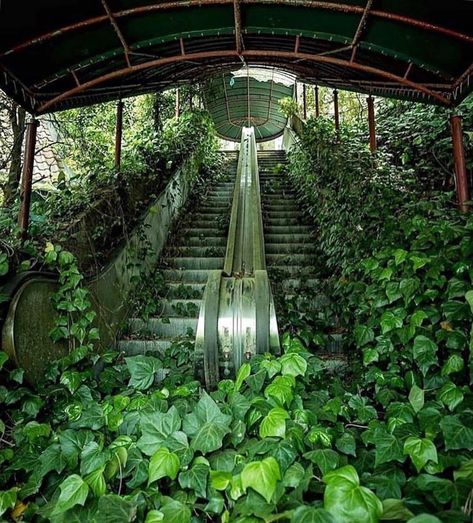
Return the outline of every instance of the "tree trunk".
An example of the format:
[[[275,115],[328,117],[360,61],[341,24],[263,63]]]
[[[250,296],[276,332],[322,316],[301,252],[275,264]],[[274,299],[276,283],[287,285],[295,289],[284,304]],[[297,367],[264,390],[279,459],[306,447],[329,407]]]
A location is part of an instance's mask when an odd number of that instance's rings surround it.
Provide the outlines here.
[[[15,103],[13,103],[9,112],[11,126],[13,138],[13,144],[11,153],[11,157],[7,183],[5,187],[4,197],[4,205],[8,207],[11,206],[17,195],[21,180],[22,162],[22,154],[26,115],[26,111]]]

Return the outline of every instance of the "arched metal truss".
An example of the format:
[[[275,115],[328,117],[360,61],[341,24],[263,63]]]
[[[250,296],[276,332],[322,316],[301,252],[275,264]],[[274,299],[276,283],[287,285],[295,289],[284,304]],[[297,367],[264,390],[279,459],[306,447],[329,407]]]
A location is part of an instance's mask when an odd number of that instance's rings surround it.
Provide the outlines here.
[[[5,2],[0,9],[0,87],[30,111],[38,114],[163,89],[181,82],[198,81],[218,71],[233,70],[245,63],[275,66],[294,73],[307,82],[380,95],[455,106],[473,89],[473,2],[466,0],[416,0],[344,0],[331,2],[308,0],[180,0],[169,2],[153,2],[149,0],[44,0],[40,2],[17,0]]]

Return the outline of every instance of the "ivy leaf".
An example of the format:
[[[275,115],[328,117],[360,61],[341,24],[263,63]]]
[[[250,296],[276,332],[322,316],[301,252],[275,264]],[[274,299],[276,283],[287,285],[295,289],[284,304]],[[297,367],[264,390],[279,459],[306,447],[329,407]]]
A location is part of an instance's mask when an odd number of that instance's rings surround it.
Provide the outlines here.
[[[99,444],[93,441],[86,445],[83,449],[81,453],[81,460],[80,471],[81,475],[85,475],[90,473],[105,464],[110,458],[110,453],[103,451]]]
[[[473,450],[473,429],[464,425],[458,415],[453,416],[446,416],[441,419],[440,424],[445,441],[445,446],[446,450],[451,450],[464,449]]]
[[[14,487],[9,490],[0,492],[0,517],[9,509],[14,508],[17,500],[17,494],[19,489],[18,487]]]
[[[379,353],[377,349],[373,348],[367,348],[363,349],[363,365],[366,366],[374,362],[378,362],[379,360]]]
[[[447,376],[451,374],[456,372],[460,372],[464,367],[464,360],[462,356],[458,354],[451,354],[443,366],[441,372],[441,376]]]
[[[168,477],[174,480],[177,476],[180,466],[180,462],[179,458],[176,454],[171,452],[166,448],[161,448],[154,453],[150,460],[148,472],[149,476],[148,481],[148,485],[164,477]]]
[[[205,454],[216,450],[222,447],[222,441],[224,436],[230,432],[230,428],[231,416],[223,414],[213,399],[204,391],[193,412],[184,418],[183,425],[184,432],[192,438],[191,445],[194,450],[198,450]]]
[[[180,473],[179,478],[179,483],[182,488],[192,489],[198,497],[206,498],[207,481],[209,474],[209,466],[204,463],[196,463],[188,470]]]
[[[458,470],[454,471],[454,477],[455,481],[459,480],[460,479],[464,479],[469,481],[473,481],[473,459],[462,464],[462,465]]]
[[[190,523],[192,515],[191,510],[185,505],[179,501],[175,500],[170,500],[169,502],[160,507],[160,511],[163,515],[163,523]]]
[[[346,432],[334,443],[339,451],[345,454],[356,456],[356,445],[355,438],[350,433]]]
[[[344,523],[377,523],[381,516],[383,511],[383,507],[381,502],[373,492],[367,488],[360,485],[358,474],[353,466],[348,465],[328,473],[323,477],[323,481],[327,484],[324,494],[324,508],[334,517],[337,522]]]
[[[150,510],[147,514],[144,523],[160,523],[164,521],[164,515],[161,511],[155,510]]]
[[[275,492],[278,480],[281,480],[281,475],[279,466],[276,460],[272,456],[259,461],[251,462],[245,466],[241,473],[242,488],[246,491],[250,487],[261,495],[269,504]]]
[[[404,454],[409,455],[418,472],[430,461],[438,464],[438,459],[436,447],[432,441],[426,438],[419,438],[411,436],[412,437],[407,438],[404,444]]]
[[[286,424],[285,420],[290,416],[285,409],[277,407],[270,410],[269,412],[261,422],[259,430],[259,434],[261,438],[270,437],[277,437],[284,438],[286,431]]]
[[[331,449],[319,449],[306,453],[304,456],[318,466],[323,476],[328,473],[328,472],[337,468],[339,459],[337,452]]]
[[[409,510],[401,499],[384,499],[383,502],[383,513],[382,520],[398,520],[405,521],[413,516],[413,513]]]
[[[100,521],[100,523],[130,523],[135,520],[136,514],[136,506],[131,502],[116,494],[110,494],[100,497],[98,504],[98,511],[96,515],[96,521]]]
[[[375,467],[393,461],[398,461],[402,462],[404,460],[403,455],[403,451],[398,438],[384,431],[381,433],[376,433],[375,438]]]
[[[411,388],[409,395],[409,401],[411,405],[416,413],[422,409],[424,405],[424,390],[420,388],[414,384]]]
[[[396,265],[399,265],[404,262],[407,258],[408,253],[406,250],[399,248],[400,249],[396,249],[394,253],[394,258]]]
[[[271,359],[273,360],[263,360],[260,365],[260,369],[265,369],[268,375],[268,378],[271,379],[276,375],[281,372],[282,366],[279,360],[275,359]]]
[[[285,375],[287,376],[277,376],[266,388],[264,392],[266,398],[273,398],[277,400],[281,405],[288,404],[292,401],[293,397],[293,388],[295,381],[293,377]]]
[[[392,312],[391,311],[387,311],[382,314],[380,322],[382,334],[385,334],[397,328],[401,328],[403,324],[403,320]]]
[[[323,509],[306,506],[299,506],[293,513],[291,519],[291,523],[335,523],[335,521],[331,514],[327,511]]]
[[[303,479],[306,472],[304,468],[299,462],[295,462],[287,469],[284,475],[283,479],[283,483],[284,487],[289,488],[294,488],[298,487]]]
[[[374,331],[369,327],[365,325],[357,325],[354,330],[354,335],[355,341],[358,347],[362,347],[374,340]]]
[[[447,382],[438,392],[438,398],[443,404],[447,406],[450,411],[452,411],[463,401],[464,397],[462,392],[455,384],[451,382]]]
[[[470,310],[473,314],[473,290],[470,290],[465,293],[465,298],[470,307]]]
[[[172,406],[167,413],[156,412],[144,418],[141,424],[142,437],[138,440],[137,447],[149,456],[153,455],[159,448],[164,447],[179,454],[179,451],[186,450],[188,446],[187,437],[184,433],[180,431],[181,425],[181,419],[176,408]]]
[[[226,489],[232,479],[232,475],[231,472],[225,471],[218,471],[210,470],[210,479],[212,488],[219,491]]]
[[[248,363],[243,363],[238,371],[235,383],[235,392],[239,391],[243,383],[246,379],[251,373],[251,365]]]
[[[295,377],[300,375],[303,376],[305,375],[307,368],[307,361],[300,355],[294,352],[283,355],[279,360],[282,366],[282,371],[283,376],[291,376]]]
[[[407,523],[442,523],[442,521],[435,516],[428,514],[422,513],[410,519],[409,519]]]
[[[95,496],[99,498],[105,495],[106,491],[106,484],[104,475],[105,465],[101,466],[101,467],[85,476],[84,480],[88,485]]]
[[[413,354],[414,358],[418,365],[421,371],[424,376],[426,375],[430,367],[438,362],[436,354],[437,352],[437,344],[425,336],[419,334],[414,340],[413,350]]]
[[[89,491],[89,486],[79,475],[75,474],[66,478],[59,487],[60,489],[60,495],[53,511],[51,515],[59,515],[78,504],[83,506],[87,498]]]
[[[138,390],[146,390],[154,383],[156,371],[162,367],[162,363],[159,359],[149,356],[138,355],[136,356],[125,358],[126,364],[131,376],[130,380],[128,385]]]

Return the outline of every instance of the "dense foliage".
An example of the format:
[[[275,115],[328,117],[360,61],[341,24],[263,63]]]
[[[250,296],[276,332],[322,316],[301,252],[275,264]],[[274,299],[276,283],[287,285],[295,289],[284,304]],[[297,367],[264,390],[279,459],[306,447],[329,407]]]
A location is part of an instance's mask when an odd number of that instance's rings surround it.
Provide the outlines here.
[[[105,130],[101,139],[94,142],[94,135],[98,133],[98,123],[101,118],[94,113],[94,118],[88,124],[80,125],[81,119],[68,114],[69,126],[77,131],[82,127],[86,136],[77,140],[76,147],[84,147],[87,140],[94,143],[98,153],[83,155],[88,159],[87,168],[69,177],[64,176],[58,181],[55,190],[36,197],[31,212],[30,241],[18,251],[18,231],[16,221],[18,205],[0,211],[0,230],[3,234],[4,241],[9,241],[10,266],[17,267],[19,259],[24,262],[23,269],[34,265],[38,250],[47,241],[59,242],[75,252],[80,258],[82,271],[95,270],[106,262],[114,248],[128,235],[138,222],[143,212],[163,189],[178,166],[192,156],[201,166],[199,177],[208,178],[219,167],[220,163],[212,122],[205,111],[195,110],[164,121],[162,130],[158,132],[151,126],[145,126],[138,137],[137,125],[132,126],[135,143],[128,149],[133,161],[125,161],[123,169],[119,171],[102,163],[102,155],[114,158],[100,146],[107,137]],[[73,147],[71,157],[79,161],[78,152]],[[86,115],[90,118],[90,110]]]
[[[52,366],[35,389],[24,383],[21,369],[12,370],[0,352],[1,381],[0,394],[0,516],[15,521],[146,522],[185,523],[203,521],[364,523],[393,520],[426,523],[471,521],[473,503],[473,416],[472,373],[473,265],[473,218],[457,213],[449,193],[429,193],[411,182],[417,173],[394,165],[389,155],[370,156],[358,133],[345,128],[340,144],[326,120],[307,122],[300,147],[291,154],[289,174],[298,190],[301,203],[315,225],[320,253],[319,280],[329,299],[318,301],[313,313],[292,317],[295,328],[283,337],[283,356],[264,355],[242,366],[235,380],[223,380],[216,391],[206,393],[192,375],[192,345],[186,340],[176,340],[162,358],[143,355],[127,357],[113,352],[97,355],[93,347],[99,333],[92,327],[93,315],[74,256],[57,246],[47,245],[44,261],[60,272],[62,286],[54,302],[65,323],[55,335],[70,340],[70,356]],[[321,357],[330,322],[343,332],[350,355],[349,365],[332,372],[331,362]]]
[[[452,190],[454,186],[453,175],[453,162],[451,142],[451,134],[449,122],[449,111],[441,107],[388,100],[382,100],[377,105],[378,110],[377,121],[377,131],[380,147],[384,150],[389,152],[394,164],[415,170],[417,182],[424,187],[431,189]],[[469,96],[460,106],[457,111],[463,116],[464,140],[467,169],[470,173],[473,169],[473,96]]]
[[[301,200],[317,226],[321,260],[320,283],[329,297],[312,315],[299,318],[299,334],[314,351],[322,350],[327,329],[335,324],[345,332],[349,352],[353,353],[351,386],[344,385],[345,390],[360,393],[366,413],[356,445],[357,458],[353,463],[379,496],[403,499],[413,513],[417,509],[437,515],[443,521],[463,521],[471,517],[471,492],[473,477],[466,472],[472,464],[473,436],[471,421],[473,398],[471,391],[472,369],[473,270],[471,265],[473,220],[469,216],[461,215],[452,204],[452,194],[421,191],[409,182],[413,172],[387,166],[383,153],[372,159],[360,146],[356,133],[347,132],[340,145],[336,144],[326,122],[308,122],[299,149],[292,154],[290,172],[301,191]],[[359,436],[364,450],[357,451]],[[375,445],[374,454],[369,454],[369,445]],[[342,399],[340,406],[343,412],[347,405]],[[325,324],[318,321],[321,316],[325,318]]]

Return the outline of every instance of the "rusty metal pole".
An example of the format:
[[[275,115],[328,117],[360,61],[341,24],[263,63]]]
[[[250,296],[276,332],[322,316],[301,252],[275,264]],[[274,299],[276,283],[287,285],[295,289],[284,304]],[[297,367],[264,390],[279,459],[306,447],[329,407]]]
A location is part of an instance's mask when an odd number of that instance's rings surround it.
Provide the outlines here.
[[[120,170],[121,166],[122,141],[123,129],[123,112],[124,104],[121,100],[117,103],[116,124],[115,147],[115,166],[116,170]]]
[[[307,85],[303,84],[303,94],[302,92],[303,98],[303,114],[304,120],[307,120],[307,99],[306,90],[306,86]]]
[[[175,111],[175,115],[177,119],[180,115],[180,95],[179,88],[176,88],[176,92]]]
[[[39,123],[37,119],[33,118],[27,125],[24,157],[24,161],[22,177],[21,204],[19,218],[20,237],[23,243],[27,239],[30,214],[33,173],[37,134],[37,130]]]
[[[375,115],[374,100],[371,94],[367,99],[368,114],[369,132],[369,137],[370,149],[371,153],[375,153],[377,149],[376,131],[375,124]]]
[[[338,91],[334,90],[333,94],[334,112],[334,116],[335,128],[337,135],[338,138],[340,134],[340,125],[339,112],[339,108]]]
[[[319,96],[319,90],[318,86],[315,86],[314,88],[314,92],[315,110],[315,116],[318,118],[320,115]]]
[[[458,206],[461,212],[468,212],[469,191],[464,148],[462,126],[462,116],[453,114],[450,118],[452,137],[455,174],[455,182]]]

